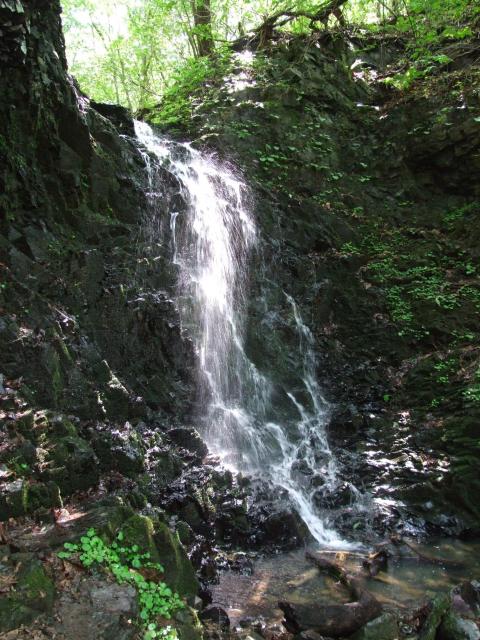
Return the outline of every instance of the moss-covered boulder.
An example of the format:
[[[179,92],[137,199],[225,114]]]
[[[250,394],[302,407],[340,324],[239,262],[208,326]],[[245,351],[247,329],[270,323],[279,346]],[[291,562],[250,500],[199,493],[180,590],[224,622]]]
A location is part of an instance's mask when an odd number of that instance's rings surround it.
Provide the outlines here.
[[[154,522],[150,518],[139,515],[134,515],[125,522],[121,528],[126,543],[131,545],[136,544],[143,553],[149,552],[152,561],[161,563],[164,568],[164,574],[165,582],[182,596],[190,598],[195,596],[199,588],[194,569],[177,535],[172,533],[166,524],[158,521]]]
[[[475,621],[462,617],[458,616],[451,612],[449,612],[444,618],[438,632],[437,638],[440,640],[480,640],[480,631],[478,626]]]
[[[442,622],[442,620],[449,610],[450,604],[450,598],[446,595],[439,595],[433,599],[430,605],[430,611],[422,629],[419,639],[422,640],[435,640],[437,636],[437,632]]]
[[[62,495],[68,495],[78,490],[83,490],[95,486],[99,478],[99,467],[97,458],[92,448],[87,441],[76,434],[60,437],[56,437],[51,439],[48,445],[48,459],[50,466],[43,475],[48,478],[55,481],[61,489]]]
[[[97,430],[92,435],[92,441],[95,452],[99,458],[101,467],[106,470],[115,470],[129,477],[135,477],[145,470],[145,446],[140,436],[130,423],[127,422],[120,427],[108,424],[99,426]]]
[[[24,624],[30,624],[39,614],[51,612],[55,595],[55,589],[53,581],[46,573],[41,562],[29,554],[15,554],[9,558],[6,577],[7,581],[10,571],[15,575],[16,581],[12,590],[0,597],[0,631],[7,631],[15,629]]]
[[[11,517],[17,517],[35,512],[38,509],[43,508],[58,507],[62,506],[62,501],[58,485],[54,482],[49,481],[45,483],[32,481],[27,479],[18,479],[4,484],[0,486],[0,521],[4,521]]]

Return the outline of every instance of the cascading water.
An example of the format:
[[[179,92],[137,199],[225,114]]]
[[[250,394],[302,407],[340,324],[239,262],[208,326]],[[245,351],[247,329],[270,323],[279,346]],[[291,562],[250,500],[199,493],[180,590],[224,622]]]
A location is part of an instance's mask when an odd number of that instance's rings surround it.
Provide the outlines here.
[[[322,544],[338,547],[345,544],[326,523],[326,517],[318,512],[311,501],[312,489],[301,482],[301,477],[317,475],[324,489],[334,490],[337,482],[337,466],[325,434],[328,406],[315,379],[315,360],[312,334],[303,322],[297,305],[291,295],[285,294],[293,315],[302,363],[302,379],[308,402],[308,409],[291,390],[286,392],[290,402],[290,418],[279,415],[272,401],[273,383],[257,370],[244,351],[244,330],[246,311],[249,254],[256,241],[257,232],[248,207],[248,190],[231,169],[188,145],[173,142],[157,137],[147,124],[136,122],[137,137],[162,166],[178,180],[181,197],[186,206],[184,211],[170,211],[170,230],[172,235],[173,259],[179,270],[177,301],[183,324],[195,341],[199,357],[199,421],[203,435],[212,451],[220,455],[226,465],[253,474],[260,474],[271,483],[284,488],[314,537]],[[155,191],[155,175],[147,153],[146,158],[151,182],[150,197],[153,201],[161,196]]]

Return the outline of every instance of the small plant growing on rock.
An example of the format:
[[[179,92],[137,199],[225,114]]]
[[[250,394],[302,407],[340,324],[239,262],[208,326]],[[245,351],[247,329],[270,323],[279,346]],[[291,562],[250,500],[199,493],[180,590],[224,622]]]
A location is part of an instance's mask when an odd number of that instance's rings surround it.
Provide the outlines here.
[[[148,570],[149,577],[153,573],[163,574],[164,570],[163,566],[158,563],[150,562],[150,553],[141,553],[137,545],[127,546],[123,544],[124,538],[123,532],[118,533],[116,540],[108,546],[97,534],[94,528],[90,528],[85,536],[81,536],[79,544],[64,543],[64,550],[58,553],[59,558],[68,559],[77,554],[82,565],[88,568],[95,564],[101,565],[113,574],[118,584],[130,584],[137,590],[141,624],[144,629],[144,640],[153,640],[157,638],[163,638],[167,640],[175,640],[177,636],[176,630],[170,626],[159,626],[156,620],[160,616],[168,620],[176,610],[183,608],[184,604],[177,593],[173,592],[164,582],[148,579],[143,575],[142,570]]]

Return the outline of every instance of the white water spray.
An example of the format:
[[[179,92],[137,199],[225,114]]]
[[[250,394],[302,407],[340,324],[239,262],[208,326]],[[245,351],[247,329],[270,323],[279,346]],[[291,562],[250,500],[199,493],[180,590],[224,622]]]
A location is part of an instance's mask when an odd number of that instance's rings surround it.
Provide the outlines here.
[[[346,545],[315,510],[311,497],[312,490],[303,479],[316,476],[327,489],[335,490],[337,467],[325,434],[328,406],[315,379],[315,360],[312,334],[303,321],[294,299],[286,293],[286,299],[292,310],[303,368],[303,382],[308,398],[309,409],[291,391],[287,392],[294,418],[282,420],[272,403],[273,384],[248,358],[244,350],[244,330],[246,311],[249,254],[256,241],[257,232],[248,207],[248,190],[230,168],[186,144],[175,143],[157,137],[147,124],[136,122],[136,133],[141,142],[177,180],[185,207],[183,211],[170,211],[170,227],[173,243],[173,260],[179,269],[178,295],[177,300],[183,324],[195,341],[200,363],[199,398],[201,430],[210,449],[219,455],[227,466],[253,474],[260,474],[271,483],[286,490],[299,513],[318,542],[324,545],[339,547]],[[146,154],[151,184],[150,197],[155,198],[154,175]]]

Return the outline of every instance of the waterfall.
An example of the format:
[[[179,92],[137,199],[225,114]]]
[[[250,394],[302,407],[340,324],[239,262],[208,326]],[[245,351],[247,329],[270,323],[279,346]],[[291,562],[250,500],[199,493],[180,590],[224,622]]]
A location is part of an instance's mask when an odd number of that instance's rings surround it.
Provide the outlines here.
[[[147,124],[136,122],[137,137],[163,168],[177,179],[184,209],[170,211],[169,229],[172,236],[172,258],[178,268],[177,301],[183,325],[195,342],[199,360],[198,384],[199,402],[198,426],[210,449],[220,456],[225,465],[263,478],[287,491],[290,499],[318,542],[324,545],[340,547],[345,544],[328,524],[328,516],[315,508],[311,497],[313,490],[301,479],[316,476],[325,490],[334,491],[337,481],[337,464],[328,443],[325,431],[328,408],[315,377],[316,364],[312,334],[303,321],[297,304],[289,294],[285,294],[286,305],[290,310],[298,342],[298,355],[301,360],[303,390],[309,400],[307,407],[291,389],[286,392],[291,405],[288,417],[282,416],[272,399],[273,384],[267,375],[263,375],[245,354],[244,337],[249,275],[249,256],[257,241],[258,232],[250,210],[248,189],[231,168],[211,155],[199,152],[190,145],[173,142],[157,136]],[[160,196],[149,154],[145,154],[151,183],[149,196],[153,201]]]

